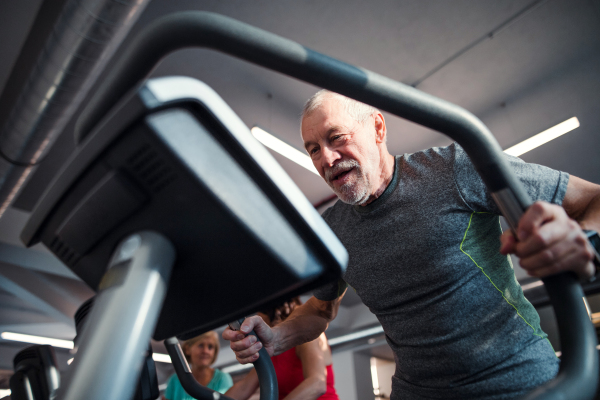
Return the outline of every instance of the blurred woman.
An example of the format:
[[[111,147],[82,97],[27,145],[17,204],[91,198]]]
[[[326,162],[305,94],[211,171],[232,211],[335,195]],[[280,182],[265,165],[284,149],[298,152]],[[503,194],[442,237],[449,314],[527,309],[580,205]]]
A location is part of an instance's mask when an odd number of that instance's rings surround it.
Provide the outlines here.
[[[332,355],[326,338],[323,333],[319,338],[295,347],[271,358],[277,376],[279,391],[279,399],[292,400],[298,399],[307,400],[339,400],[334,385],[334,375],[332,365]],[[297,296],[281,306],[259,314],[269,326],[274,326],[286,319],[296,307],[302,304]],[[239,400],[245,400],[252,394],[258,385],[256,373],[253,369],[244,379],[236,384],[226,395]]]
[[[230,375],[210,366],[216,361],[220,347],[217,333],[212,330],[201,335],[186,341],[182,344],[182,350],[189,364],[192,374],[198,383],[204,386],[224,394],[233,384],[232,379]],[[169,380],[167,388],[164,394],[163,398],[167,400],[191,400],[195,399],[186,393],[175,373]]]

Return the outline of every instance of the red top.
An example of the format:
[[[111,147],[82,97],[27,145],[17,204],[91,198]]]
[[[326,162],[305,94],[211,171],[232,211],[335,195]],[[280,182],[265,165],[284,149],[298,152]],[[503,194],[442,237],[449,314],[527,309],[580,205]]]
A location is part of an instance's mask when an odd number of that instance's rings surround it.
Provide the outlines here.
[[[301,361],[296,354],[296,348],[293,348],[283,353],[271,358],[274,366],[278,382],[280,400],[284,398],[302,382],[304,378]],[[335,390],[334,383],[334,376],[331,364],[326,367],[326,379],[327,389],[326,393],[318,398],[320,400],[340,400]]]

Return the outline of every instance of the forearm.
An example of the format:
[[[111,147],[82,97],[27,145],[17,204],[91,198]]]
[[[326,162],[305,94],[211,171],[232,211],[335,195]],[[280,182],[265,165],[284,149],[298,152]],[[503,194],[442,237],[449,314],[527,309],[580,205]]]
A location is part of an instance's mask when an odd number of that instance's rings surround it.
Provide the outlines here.
[[[580,226],[584,229],[594,230],[600,232],[600,195],[593,198],[588,205],[584,213],[579,216],[576,219]]]
[[[273,328],[277,340],[275,340],[275,355],[280,354],[289,349],[316,339],[327,329],[329,322],[334,319],[337,314],[342,297],[331,302],[322,302],[313,297],[303,305],[295,309],[291,315],[282,323]]]
[[[327,388],[326,383],[324,378],[314,376],[316,377],[310,377],[301,382],[297,387],[284,398],[284,400],[316,400],[326,392]]]
[[[600,186],[585,181],[575,176],[571,176],[569,182],[566,195],[563,204],[565,210],[570,217],[578,222],[583,229],[588,229],[600,231]]]
[[[274,353],[276,355],[280,354],[294,347],[313,340],[326,330],[329,322],[322,318],[309,315],[303,315],[291,320],[287,320],[273,329],[277,339],[275,342]]]

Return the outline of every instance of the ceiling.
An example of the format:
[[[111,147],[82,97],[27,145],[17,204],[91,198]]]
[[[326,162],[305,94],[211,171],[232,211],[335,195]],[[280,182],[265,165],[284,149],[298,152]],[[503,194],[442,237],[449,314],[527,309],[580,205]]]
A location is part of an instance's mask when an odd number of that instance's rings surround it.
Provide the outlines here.
[[[326,2],[315,0],[231,0],[227,1],[155,0],[149,4],[133,29],[132,34],[162,14],[184,10],[206,10],[223,14],[293,40],[315,50],[410,85],[461,106],[474,113],[491,129],[502,147],[506,148],[573,116],[577,116],[582,124],[579,128],[521,157],[526,161],[546,165],[600,183],[600,101],[600,0],[498,0],[492,1],[454,0],[330,0]],[[0,221],[0,329],[70,339],[74,333],[72,318],[74,311],[92,292],[42,247],[25,250],[17,237],[35,203],[64,160],[74,149],[71,123],[56,141],[43,163]],[[210,50],[186,49],[170,54],[154,69],[153,76],[182,75],[196,77],[215,89],[249,127],[259,125],[298,149],[303,148],[299,133],[299,116],[304,102],[318,88]],[[0,1],[0,55],[0,89],[6,83],[40,5],[41,0]],[[385,113],[388,129],[388,146],[394,155],[451,143],[444,136]],[[276,158],[313,204],[331,196],[328,186],[317,176],[274,153]],[[351,293],[344,301],[344,308],[330,331],[341,333],[377,323],[357,297]],[[0,369],[10,369],[13,355],[22,345],[0,341]]]

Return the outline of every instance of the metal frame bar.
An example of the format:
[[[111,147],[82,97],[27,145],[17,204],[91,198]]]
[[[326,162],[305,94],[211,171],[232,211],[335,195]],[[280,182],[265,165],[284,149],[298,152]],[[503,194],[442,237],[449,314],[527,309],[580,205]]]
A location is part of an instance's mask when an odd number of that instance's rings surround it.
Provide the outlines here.
[[[155,232],[144,231],[129,236],[121,242],[114,253],[102,283],[93,308],[85,324],[81,338],[77,344],[78,350],[56,397],[62,400],[81,400],[128,399],[133,395],[145,354],[162,306],[175,257],[175,249],[168,239]]]

